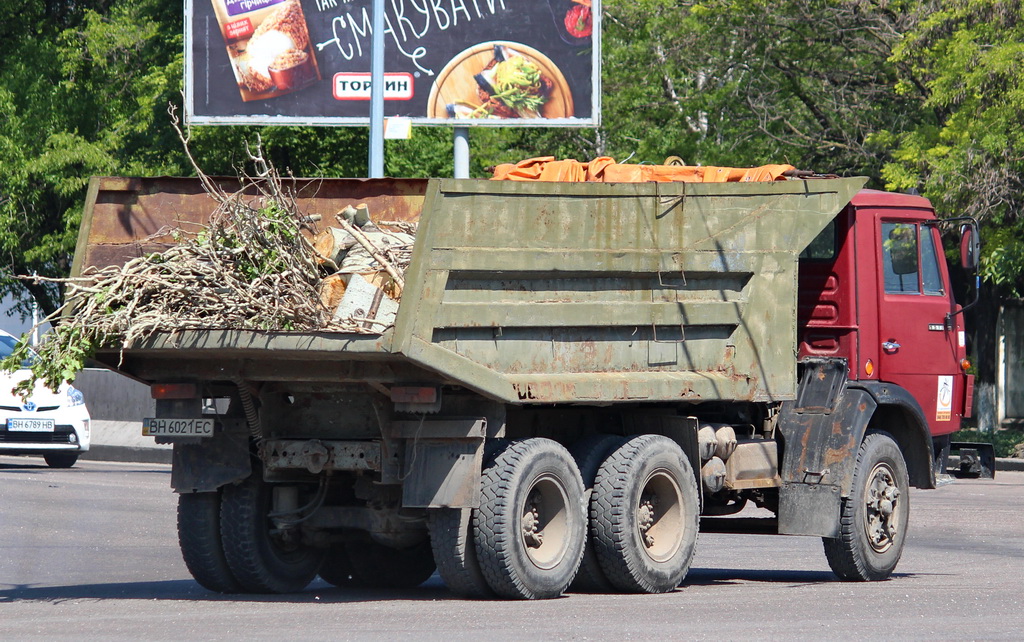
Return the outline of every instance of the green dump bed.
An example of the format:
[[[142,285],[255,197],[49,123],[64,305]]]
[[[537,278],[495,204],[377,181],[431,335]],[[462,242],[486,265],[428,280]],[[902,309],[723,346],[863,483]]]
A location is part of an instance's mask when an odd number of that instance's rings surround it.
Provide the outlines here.
[[[622,401],[781,400],[793,398],[796,387],[797,256],[862,187],[864,179],[818,179],[752,183],[527,183],[483,180],[319,179],[298,181],[300,211],[330,220],[344,206],[367,203],[376,218],[420,222],[395,326],[382,335],[265,333],[216,329],[156,337],[142,345],[116,346],[98,355],[102,361],[144,381],[194,378],[213,381],[237,375],[250,380],[351,381],[385,385],[394,381],[455,383],[508,403],[609,403]],[[116,264],[170,243],[164,226],[201,222],[215,205],[194,179],[93,179],[75,261],[76,275],[86,267]]]

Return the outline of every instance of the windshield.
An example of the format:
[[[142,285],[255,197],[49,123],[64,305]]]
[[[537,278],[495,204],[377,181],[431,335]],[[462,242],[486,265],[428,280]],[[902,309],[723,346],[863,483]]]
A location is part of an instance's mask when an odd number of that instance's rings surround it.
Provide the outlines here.
[[[13,337],[1,334],[0,335],[0,360],[6,358],[12,354],[17,343],[17,339]],[[31,353],[29,358],[22,361],[22,367],[26,368],[31,367],[33,361],[35,357],[34,353]]]

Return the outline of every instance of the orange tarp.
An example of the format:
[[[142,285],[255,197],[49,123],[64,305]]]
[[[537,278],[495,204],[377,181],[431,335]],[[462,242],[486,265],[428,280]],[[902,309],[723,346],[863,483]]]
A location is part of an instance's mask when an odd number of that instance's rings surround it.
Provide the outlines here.
[[[600,157],[586,163],[573,160],[556,160],[551,156],[527,159],[514,164],[503,164],[495,167],[492,180],[503,180],[565,182],[741,182],[785,180],[784,173],[796,169],[790,165],[768,165],[751,168],[732,168],[726,167],[619,164],[609,157]]]

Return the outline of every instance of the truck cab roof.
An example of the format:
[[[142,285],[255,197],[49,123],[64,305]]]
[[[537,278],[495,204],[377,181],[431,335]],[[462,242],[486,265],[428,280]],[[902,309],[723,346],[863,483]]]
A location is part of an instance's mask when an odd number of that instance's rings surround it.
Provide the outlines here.
[[[857,208],[868,207],[887,207],[911,209],[920,209],[933,211],[931,204],[927,199],[921,196],[902,193],[897,193],[871,189],[863,189],[856,194],[850,202]]]

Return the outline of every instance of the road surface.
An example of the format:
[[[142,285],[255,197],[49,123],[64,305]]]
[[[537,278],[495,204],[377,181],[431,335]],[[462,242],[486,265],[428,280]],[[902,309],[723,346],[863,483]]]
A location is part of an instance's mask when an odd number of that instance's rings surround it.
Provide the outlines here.
[[[1022,639],[1024,624],[1024,473],[1000,472],[996,481],[963,481],[931,491],[913,491],[909,542],[893,580],[877,583],[839,583],[830,572],[816,538],[709,534],[701,536],[693,567],[683,588],[666,595],[571,595],[543,602],[463,601],[450,595],[436,575],[418,589],[403,591],[342,590],[318,580],[303,593],[286,596],[222,596],[206,592],[191,580],[178,553],[175,528],[175,497],[169,488],[169,467],[157,464],[123,464],[83,461],[70,470],[50,470],[39,459],[0,457],[0,629],[5,640],[42,638],[179,640],[184,639],[349,639],[486,640],[755,639],[814,639],[865,636],[876,639]]]

